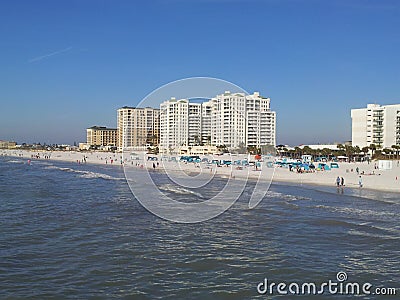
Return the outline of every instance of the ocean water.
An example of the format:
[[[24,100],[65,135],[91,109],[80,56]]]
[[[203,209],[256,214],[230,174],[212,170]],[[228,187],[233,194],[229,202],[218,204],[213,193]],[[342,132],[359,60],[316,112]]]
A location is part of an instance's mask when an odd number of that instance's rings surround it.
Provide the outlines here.
[[[198,224],[177,224],[156,217],[143,208],[133,196],[124,177],[124,171],[118,167],[95,166],[49,161],[33,161],[31,166],[16,158],[0,157],[0,299],[7,299],[209,299],[267,299],[282,298],[277,295],[258,295],[256,286],[265,279],[275,282],[323,282],[336,279],[337,272],[346,272],[349,282],[370,282],[375,287],[400,287],[400,194],[346,188],[342,191],[335,188],[273,184],[263,201],[254,209],[247,208],[252,185],[248,185],[238,201],[228,210],[217,218]],[[195,200],[203,197],[202,192],[166,185],[162,189],[178,198]],[[216,182],[216,188],[225,184],[222,179]],[[333,299],[348,298],[352,296],[336,295]],[[359,298],[376,299],[376,294]]]

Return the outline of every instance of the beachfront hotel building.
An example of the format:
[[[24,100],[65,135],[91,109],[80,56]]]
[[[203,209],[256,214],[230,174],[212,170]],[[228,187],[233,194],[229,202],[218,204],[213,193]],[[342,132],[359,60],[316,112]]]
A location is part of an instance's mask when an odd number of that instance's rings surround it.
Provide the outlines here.
[[[100,147],[107,146],[116,146],[117,144],[117,129],[104,127],[102,126],[93,126],[89,128],[87,128],[87,143],[86,143],[89,147],[92,146]]]
[[[164,153],[170,152],[178,147],[194,145],[200,143],[201,133],[201,112],[202,110],[201,103],[191,103],[186,99],[181,99],[177,100],[174,98],[163,102],[160,106],[160,151]]]
[[[230,149],[252,146],[259,147],[267,145],[276,146],[276,113],[270,109],[270,98],[261,97],[258,92],[248,95],[241,93],[231,93],[228,91],[223,94],[218,95],[210,101],[212,104],[211,132],[212,140],[212,144],[217,145],[224,145]]]
[[[251,95],[246,95],[242,93],[234,93],[226,92],[202,103],[197,103],[191,102],[187,99],[182,99],[178,100],[174,98],[163,102],[160,106],[160,151],[163,153],[171,153],[182,147],[192,147],[196,145],[203,145],[226,146],[229,150],[234,150],[241,147],[253,146],[260,147],[266,145],[276,145],[276,136],[275,132],[276,122],[276,113],[270,109],[270,99],[262,97],[256,92]]]
[[[159,145],[160,115],[160,110],[155,108],[145,107],[147,108],[141,108],[125,106],[117,110],[118,140],[118,149],[121,150],[125,149],[136,150],[145,150],[149,147],[156,147]]]
[[[400,104],[382,106],[378,104],[368,104],[367,108],[353,109],[351,111],[352,125],[352,146],[359,146],[360,148],[369,146],[373,144],[382,148],[391,148],[392,145],[400,145]]]

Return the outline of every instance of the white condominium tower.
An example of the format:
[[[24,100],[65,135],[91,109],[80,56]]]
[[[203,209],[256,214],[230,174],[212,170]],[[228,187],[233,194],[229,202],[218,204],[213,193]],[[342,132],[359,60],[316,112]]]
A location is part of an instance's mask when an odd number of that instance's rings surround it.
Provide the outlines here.
[[[159,130],[160,126],[159,121],[159,109],[146,107],[146,108],[125,107],[120,108],[117,112],[118,134],[118,150],[129,149],[144,149],[150,146],[158,146],[159,142]]]
[[[191,103],[186,99],[177,100],[174,98],[163,102],[160,106],[160,151],[165,153],[179,147],[184,146],[197,145],[201,143],[201,103]]]
[[[276,113],[270,110],[270,98],[262,98],[257,91],[251,95],[246,96],[246,145],[259,147],[263,146],[268,145],[276,146],[276,135],[275,131],[276,123]]]
[[[242,93],[234,93],[226,92],[206,102],[200,103],[195,103],[185,99],[177,100],[174,98],[163,102],[160,106],[160,151],[166,153],[178,147],[184,146],[203,145],[210,144],[215,146],[224,145],[232,150],[240,147],[253,146],[260,147],[264,145],[271,145],[275,146],[276,142],[275,134],[276,120],[276,113],[270,110],[270,99],[262,97],[257,93],[250,95],[246,95]]]
[[[352,127],[352,145],[354,146],[365,147],[374,144],[383,148],[389,148],[393,145],[400,145],[400,104],[381,106],[377,104],[368,104],[367,108],[355,109],[351,109]]]
[[[210,101],[212,104],[212,113],[211,128],[212,144],[217,145],[224,145],[230,149],[234,149],[243,146],[253,146],[260,147],[266,145],[276,145],[276,113],[270,109],[270,98],[261,97],[257,91],[250,95],[246,95],[243,93],[234,93],[227,92],[217,96]]]

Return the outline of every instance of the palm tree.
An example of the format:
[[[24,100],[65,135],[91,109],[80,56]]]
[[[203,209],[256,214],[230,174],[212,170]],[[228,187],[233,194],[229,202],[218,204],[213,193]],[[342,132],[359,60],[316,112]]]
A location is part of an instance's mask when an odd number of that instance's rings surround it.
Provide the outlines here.
[[[398,145],[392,145],[391,148],[395,150],[393,151],[395,151],[397,160],[399,159],[399,154],[400,146]]]
[[[318,153],[321,151],[318,149],[312,149],[312,154],[311,152],[312,158],[313,162],[318,155]]]
[[[228,150],[226,145],[219,145],[217,146],[216,146],[218,150],[224,153],[228,153]]]
[[[390,150],[388,148],[384,148],[382,151],[383,152],[382,155],[383,153],[386,159],[388,156],[390,160],[390,155],[389,157],[390,154]]]
[[[193,137],[194,141],[194,144],[195,146],[200,144],[201,141],[198,135],[194,135]]]
[[[354,154],[354,149],[353,147],[349,145],[345,145],[345,148],[346,156],[349,157],[349,161],[351,161],[351,159]]]
[[[328,160],[329,158],[330,153],[331,155],[331,150],[327,148],[322,148],[324,149],[320,150],[321,155],[327,158]]]
[[[303,150],[299,147],[297,145],[294,149],[295,153],[297,158],[301,157],[302,151]]]
[[[371,156],[373,157],[374,156],[374,152],[377,150],[377,146],[374,144],[370,144],[369,148],[371,151]]]
[[[361,149],[362,151],[362,153],[363,151],[365,156],[368,152],[369,150],[369,148],[370,147],[366,146]]]
[[[303,152],[303,154],[308,155],[310,155],[312,153],[312,149],[308,146],[304,146],[302,150]]]
[[[240,143],[239,144],[237,149],[236,149],[239,154],[246,154],[246,148],[244,143],[242,142]]]
[[[360,152],[361,154],[361,148],[360,150],[359,146],[354,146],[356,147],[353,147],[354,152],[357,156],[357,160],[359,160]]]
[[[364,154],[364,155],[363,159],[365,160],[366,158],[369,163],[369,160],[368,154],[369,150],[370,150],[368,146],[366,146],[361,149],[361,150]]]
[[[207,136],[207,141],[208,145],[211,145],[211,136]]]
[[[285,145],[278,145],[276,148],[277,151],[282,158],[282,153],[286,150],[284,149],[288,150],[285,148]]]
[[[258,153],[258,148],[255,146],[249,146],[248,145],[247,150],[250,154],[254,155]]]

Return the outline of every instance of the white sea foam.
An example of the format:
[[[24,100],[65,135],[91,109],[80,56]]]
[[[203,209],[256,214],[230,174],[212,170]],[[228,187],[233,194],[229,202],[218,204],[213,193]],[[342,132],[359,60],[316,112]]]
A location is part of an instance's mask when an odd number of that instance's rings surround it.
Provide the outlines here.
[[[188,189],[186,189],[182,187],[171,184],[165,184],[158,187],[163,190],[168,191],[179,194],[191,194],[196,196],[200,198],[204,198],[205,197],[201,194],[197,192],[192,191]]]
[[[78,176],[82,178],[91,179],[100,178],[108,180],[124,180],[124,178],[121,178],[113,177],[109,175],[102,173],[88,171],[82,170],[78,170],[66,167],[59,167],[52,165],[50,166],[46,166],[45,169],[53,170],[57,170],[74,173],[79,174]]]
[[[49,162],[45,161],[39,161],[35,160],[30,162],[32,163],[30,164],[39,165],[50,166],[53,165]]]
[[[100,178],[108,180],[124,180],[124,178],[119,178],[113,177],[109,175],[101,173],[93,172],[83,172],[79,177],[83,178],[92,179],[96,178]]]
[[[12,163],[24,164],[25,162],[21,160],[12,160],[7,162]]]
[[[375,234],[368,232],[356,230],[350,230],[348,233],[351,235],[362,236],[371,238],[376,239],[383,238],[387,239],[396,240],[400,239],[398,236],[394,236],[378,234]]]
[[[297,196],[286,194],[280,193],[278,192],[268,191],[265,196],[265,197],[270,198],[276,198],[283,199],[288,201],[305,200],[312,200],[311,198],[307,197]]]
[[[333,212],[352,215],[356,214],[357,215],[363,217],[369,218],[375,216],[376,216],[397,217],[396,213],[392,212],[382,211],[376,211],[368,209],[361,209],[353,207],[342,207],[330,206],[322,205],[318,205],[315,207],[328,210]]]

